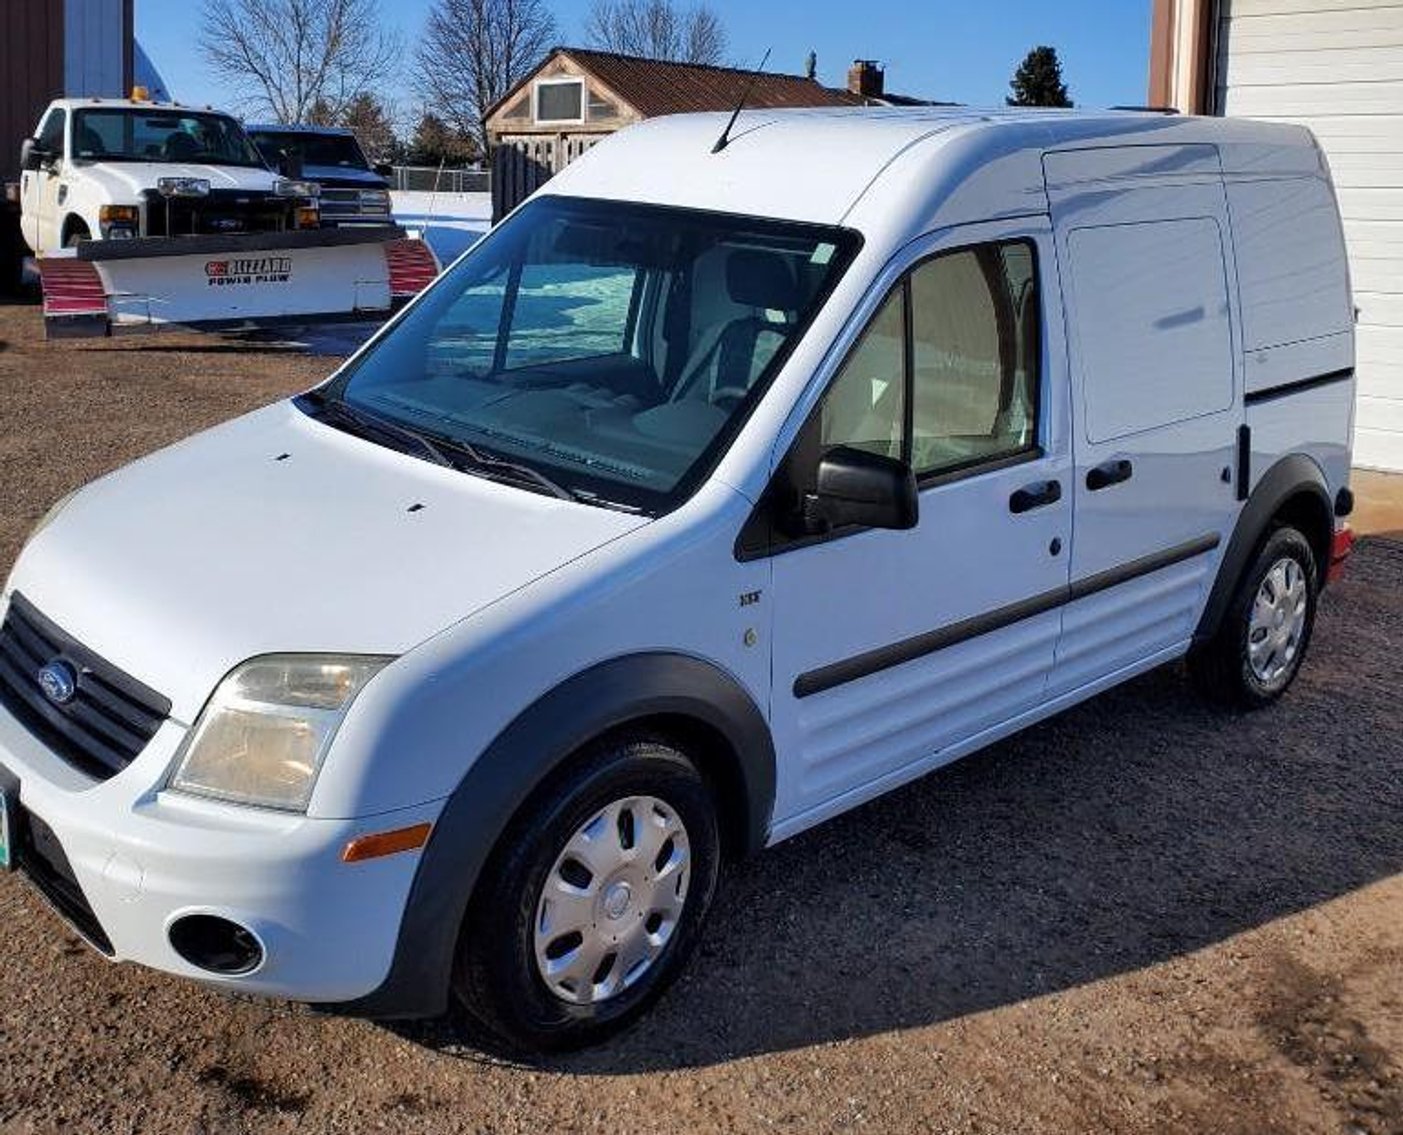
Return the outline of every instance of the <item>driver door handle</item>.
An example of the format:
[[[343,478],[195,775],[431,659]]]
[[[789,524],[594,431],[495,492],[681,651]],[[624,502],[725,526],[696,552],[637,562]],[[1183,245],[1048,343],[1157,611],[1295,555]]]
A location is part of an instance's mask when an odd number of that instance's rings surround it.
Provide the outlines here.
[[[1086,476],[1086,485],[1088,490],[1094,492],[1128,481],[1133,475],[1133,463],[1127,459],[1116,459],[1102,464],[1090,470]]]
[[[1059,480],[1050,480],[1032,484],[1019,489],[1012,494],[1009,501],[1010,511],[1015,514],[1021,514],[1057,503],[1062,497],[1062,488]]]

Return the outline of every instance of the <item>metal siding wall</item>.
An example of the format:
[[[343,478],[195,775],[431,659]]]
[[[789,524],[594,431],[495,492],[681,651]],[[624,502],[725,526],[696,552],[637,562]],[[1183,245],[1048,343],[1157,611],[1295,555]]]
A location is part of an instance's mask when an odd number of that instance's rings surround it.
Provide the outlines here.
[[[128,52],[126,11],[129,0],[64,0],[67,31],[64,56],[64,92],[73,96],[95,96],[120,97],[126,94],[125,85]]]
[[[1403,471],[1403,0],[1224,0],[1219,42],[1219,107],[1225,114],[1303,123],[1316,133],[1330,160],[1344,217],[1356,304],[1360,310],[1358,333],[1359,398],[1356,425],[1356,462],[1362,465]]]
[[[0,179],[11,180],[18,178],[18,152],[21,141],[32,133],[44,108],[51,99],[63,93],[63,0],[4,0],[4,49],[0,51]]]

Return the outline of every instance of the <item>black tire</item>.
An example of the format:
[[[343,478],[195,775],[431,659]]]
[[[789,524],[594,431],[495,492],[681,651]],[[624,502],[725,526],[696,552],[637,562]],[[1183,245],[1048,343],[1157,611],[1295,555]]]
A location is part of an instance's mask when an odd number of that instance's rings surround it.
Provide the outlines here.
[[[1319,572],[1312,546],[1302,533],[1291,527],[1274,528],[1240,580],[1216,636],[1189,654],[1189,670],[1200,691],[1213,702],[1241,709],[1260,709],[1278,700],[1294,682],[1307,652],[1315,623],[1319,591]],[[1253,666],[1248,652],[1253,604],[1267,577],[1281,560],[1294,560],[1304,577],[1305,595],[1304,623],[1292,656],[1279,674],[1266,681]]]
[[[697,941],[716,886],[721,854],[714,800],[698,769],[683,753],[665,743],[638,737],[607,742],[585,754],[536,794],[510,826],[487,864],[467,913],[458,948],[454,981],[456,997],[487,1043],[517,1053],[564,1051],[596,1043],[629,1024],[647,1009],[677,977]],[[682,909],[662,950],[637,980],[607,999],[585,1004],[564,1000],[546,984],[536,960],[535,937],[537,914],[544,886],[571,837],[617,800],[651,796],[668,806],[684,824],[691,860]]]

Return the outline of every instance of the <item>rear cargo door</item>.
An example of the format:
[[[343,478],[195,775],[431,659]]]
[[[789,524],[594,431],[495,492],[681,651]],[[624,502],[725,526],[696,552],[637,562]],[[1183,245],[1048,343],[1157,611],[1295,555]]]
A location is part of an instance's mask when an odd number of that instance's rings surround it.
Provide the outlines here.
[[[1122,147],[1047,154],[1045,166],[1068,323],[1074,422],[1072,589],[1050,688],[1054,696],[1171,656],[1191,637],[1236,513],[1237,436],[1242,420],[1242,381],[1230,229],[1217,149],[1211,145]]]

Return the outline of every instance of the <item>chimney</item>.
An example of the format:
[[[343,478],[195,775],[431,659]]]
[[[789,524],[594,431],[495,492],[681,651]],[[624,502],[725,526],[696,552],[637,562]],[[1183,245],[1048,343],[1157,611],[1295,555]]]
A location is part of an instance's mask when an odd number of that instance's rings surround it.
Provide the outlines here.
[[[858,59],[854,61],[848,73],[848,91],[865,98],[881,98],[884,93],[884,72],[878,61]]]

